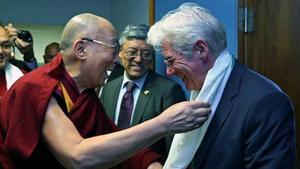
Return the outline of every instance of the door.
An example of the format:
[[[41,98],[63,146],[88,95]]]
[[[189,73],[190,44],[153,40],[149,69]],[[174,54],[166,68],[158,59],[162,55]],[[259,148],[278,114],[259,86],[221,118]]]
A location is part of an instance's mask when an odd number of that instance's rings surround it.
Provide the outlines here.
[[[239,23],[238,43],[239,49],[238,47],[239,60],[246,65],[271,79],[279,85],[284,92],[286,92],[292,101],[295,109],[297,135],[298,161],[300,161],[300,133],[299,135],[300,127],[300,113],[299,115],[300,107],[300,0],[239,0],[239,18],[243,18],[244,16],[251,16],[253,10],[253,20],[249,17],[246,19],[249,21],[247,25],[248,31],[245,31],[244,21]],[[247,7],[248,13],[245,15],[245,8],[242,7]]]

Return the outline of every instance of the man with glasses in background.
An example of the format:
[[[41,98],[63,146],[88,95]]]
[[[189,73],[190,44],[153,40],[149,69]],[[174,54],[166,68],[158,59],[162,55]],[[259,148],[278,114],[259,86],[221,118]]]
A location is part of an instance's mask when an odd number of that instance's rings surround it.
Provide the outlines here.
[[[157,140],[167,135],[191,130],[201,126],[208,116],[210,109],[208,104],[200,101],[179,103],[167,109],[157,117],[132,128],[120,131],[107,116],[94,89],[103,83],[106,77],[106,69],[112,64],[116,54],[119,50],[116,40],[117,34],[112,24],[104,18],[91,14],[81,14],[72,18],[66,25],[63,31],[60,44],[61,50],[52,61],[25,75],[14,84],[2,99],[0,109],[0,162],[4,169],[20,168],[41,169],[86,168],[142,169],[161,168],[160,156],[149,149],[143,149]]]
[[[168,107],[178,102],[186,100],[185,99],[184,93],[180,85],[173,81],[163,77],[154,72],[150,68],[154,55],[154,48],[146,42],[149,28],[147,25],[139,24],[141,25],[128,25],[122,33],[119,42],[121,46],[121,50],[119,54],[120,63],[125,69],[123,76],[118,77],[113,80],[109,81],[104,85],[102,93],[100,97],[106,112],[119,128],[124,129],[138,124],[157,116]],[[134,82],[135,87],[132,91],[133,97],[133,107],[131,108],[131,112],[124,112],[124,107],[122,106],[123,98],[126,92],[127,87],[126,87],[129,82]],[[172,140],[172,136],[159,140],[150,147],[160,154],[166,157]],[[123,116],[124,113],[129,113],[129,116]]]

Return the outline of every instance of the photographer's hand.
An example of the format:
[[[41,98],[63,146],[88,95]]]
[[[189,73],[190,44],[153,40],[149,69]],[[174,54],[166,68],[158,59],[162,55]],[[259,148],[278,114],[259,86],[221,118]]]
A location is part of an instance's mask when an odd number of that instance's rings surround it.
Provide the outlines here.
[[[18,49],[23,55],[23,58],[27,67],[30,69],[33,69],[37,67],[37,62],[34,56],[33,45],[32,38],[31,34],[27,31],[25,32],[28,32],[27,39],[28,37],[30,38],[29,42],[28,39],[27,41],[23,39],[19,38],[18,34],[20,33],[13,25],[12,23],[9,23],[5,28],[7,31],[9,35],[10,39]]]
[[[26,54],[29,52],[33,51],[33,44],[31,42],[27,42],[19,38],[18,37],[18,30],[14,27],[12,23],[9,23],[5,28],[7,31],[11,40],[15,45],[21,53],[25,55]]]

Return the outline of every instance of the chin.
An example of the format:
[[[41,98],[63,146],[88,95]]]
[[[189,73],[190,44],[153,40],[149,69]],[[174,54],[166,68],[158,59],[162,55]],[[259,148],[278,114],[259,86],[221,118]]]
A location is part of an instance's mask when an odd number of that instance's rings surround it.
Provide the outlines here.
[[[7,63],[1,62],[0,63],[0,69],[4,69],[6,64]]]
[[[142,77],[145,73],[136,72],[134,72],[132,73],[128,76],[130,79],[138,79]]]

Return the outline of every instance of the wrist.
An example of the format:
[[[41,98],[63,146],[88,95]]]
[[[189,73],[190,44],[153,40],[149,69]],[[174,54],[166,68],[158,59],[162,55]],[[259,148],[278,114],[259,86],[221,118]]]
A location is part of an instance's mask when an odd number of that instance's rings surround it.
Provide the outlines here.
[[[33,62],[37,59],[34,57],[34,53],[33,50],[30,50],[21,54],[23,54],[23,60],[27,62]]]
[[[165,136],[171,134],[170,132],[169,121],[167,120],[166,119],[164,116],[160,115],[161,116],[157,116],[157,117],[152,119],[153,121],[157,126],[157,128],[156,128],[158,131],[159,135],[161,135]]]

